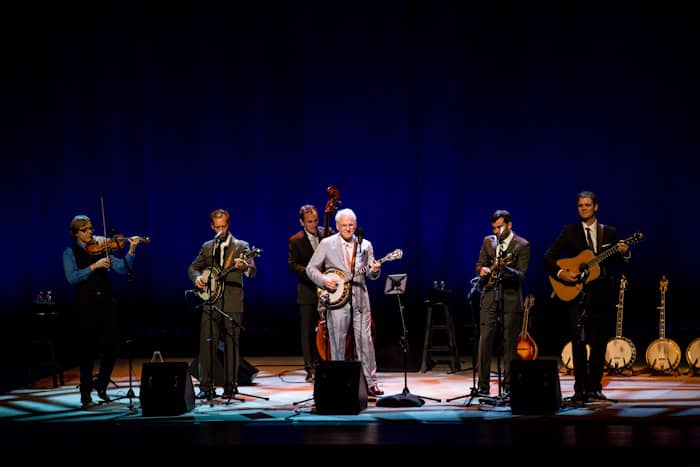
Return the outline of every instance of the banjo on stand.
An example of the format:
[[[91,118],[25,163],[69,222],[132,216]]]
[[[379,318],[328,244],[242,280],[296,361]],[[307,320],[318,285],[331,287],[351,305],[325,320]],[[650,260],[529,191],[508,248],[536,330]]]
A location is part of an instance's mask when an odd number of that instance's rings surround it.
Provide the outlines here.
[[[622,275],[620,282],[619,299],[617,307],[617,313],[616,336],[608,340],[605,355],[605,362],[607,369],[619,372],[626,369],[631,369],[636,359],[636,348],[632,341],[628,338],[622,336],[622,328],[624,301],[625,294],[628,283],[624,275]]]
[[[678,344],[674,341],[665,337],[665,297],[668,286],[668,281],[664,274],[660,282],[660,294],[659,317],[659,338],[653,341],[648,347],[646,353],[646,360],[647,364],[653,371],[666,373],[674,371],[678,368],[681,358],[681,352]]]
[[[565,344],[562,350],[561,355],[561,361],[565,368],[567,373],[571,372],[574,368],[572,348],[572,342],[570,341]],[[589,344],[586,344],[586,355],[588,360],[590,357],[590,353],[591,349]]]
[[[688,374],[694,374],[700,370],[700,337],[692,340],[688,345],[686,349],[685,357],[689,368],[688,370]]]

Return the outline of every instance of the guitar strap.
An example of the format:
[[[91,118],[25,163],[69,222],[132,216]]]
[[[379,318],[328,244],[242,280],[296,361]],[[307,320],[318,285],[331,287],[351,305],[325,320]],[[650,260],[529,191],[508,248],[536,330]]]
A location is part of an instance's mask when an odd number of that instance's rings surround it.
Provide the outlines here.
[[[223,266],[223,270],[227,270],[230,266],[233,261],[235,252],[238,250],[239,242],[234,238],[231,244],[231,246],[227,255]]]

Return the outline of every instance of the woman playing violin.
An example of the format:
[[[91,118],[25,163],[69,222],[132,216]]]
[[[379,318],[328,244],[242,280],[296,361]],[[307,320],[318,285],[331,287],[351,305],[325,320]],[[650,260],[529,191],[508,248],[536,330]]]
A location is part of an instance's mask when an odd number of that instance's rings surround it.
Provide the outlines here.
[[[119,274],[125,274],[132,269],[137,244],[145,240],[140,237],[132,237],[120,240],[125,244],[129,242],[129,249],[124,258],[116,257],[108,247],[109,240],[95,235],[91,219],[84,215],[76,215],[70,223],[70,233],[75,242],[63,252],[63,261],[65,277],[70,284],[75,286],[77,297],[78,309],[80,382],[81,402],[84,408],[92,403],[91,390],[95,389],[99,397],[106,402],[110,400],[106,391],[115,362],[118,344],[117,332],[116,303],[113,294],[108,272],[113,271]],[[98,374],[93,380],[92,376],[94,361],[99,355],[100,362]],[[97,248],[101,243],[103,248]]]

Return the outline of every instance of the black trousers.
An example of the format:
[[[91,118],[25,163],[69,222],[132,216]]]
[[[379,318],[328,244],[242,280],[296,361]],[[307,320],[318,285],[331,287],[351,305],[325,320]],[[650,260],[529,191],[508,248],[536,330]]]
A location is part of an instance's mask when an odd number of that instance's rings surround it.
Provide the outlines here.
[[[80,333],[78,339],[80,375],[80,388],[82,396],[89,394],[93,386],[100,389],[106,388],[110,380],[115,363],[118,345],[117,306],[116,301],[110,297],[106,297],[91,303],[79,305],[78,322]],[[93,385],[93,374],[95,359],[99,359],[99,368]]]
[[[213,389],[213,376],[211,372],[212,359],[216,357],[216,351],[221,340],[223,342],[224,360],[224,385],[235,389],[240,361],[240,334],[242,323],[243,313],[227,313],[229,319],[210,305],[204,305],[202,312],[200,335],[199,362],[200,390],[209,391]]]

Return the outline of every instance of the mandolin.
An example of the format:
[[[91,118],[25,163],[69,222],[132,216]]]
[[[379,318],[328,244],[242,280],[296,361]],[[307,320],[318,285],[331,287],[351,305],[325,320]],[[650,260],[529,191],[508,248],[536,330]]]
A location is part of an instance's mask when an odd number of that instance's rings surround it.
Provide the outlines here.
[[[636,348],[631,340],[622,336],[622,325],[625,293],[628,283],[624,275],[622,275],[620,282],[619,298],[617,308],[617,316],[616,335],[608,340],[605,355],[605,364],[608,369],[620,371],[624,369],[631,369],[636,359]]]
[[[524,313],[522,327],[517,343],[516,350],[517,354],[521,360],[533,360],[537,359],[538,353],[538,347],[534,340],[530,335],[528,331],[529,319],[529,312],[534,303],[534,294],[528,294],[524,303]]]
[[[678,344],[674,341],[665,337],[665,315],[666,311],[665,298],[668,286],[668,280],[664,275],[660,281],[660,304],[657,308],[659,309],[659,337],[648,346],[646,353],[646,361],[648,366],[653,370],[659,372],[667,372],[676,370],[680,364],[681,356],[681,352]]]

